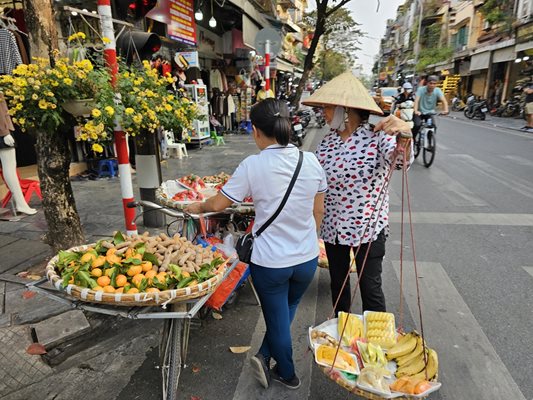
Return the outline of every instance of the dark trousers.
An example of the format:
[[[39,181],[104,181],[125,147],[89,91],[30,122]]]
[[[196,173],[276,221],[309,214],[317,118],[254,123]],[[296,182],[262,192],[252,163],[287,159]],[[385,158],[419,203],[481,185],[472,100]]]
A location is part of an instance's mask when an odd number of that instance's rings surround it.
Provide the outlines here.
[[[413,123],[414,125],[412,131],[413,137],[413,141],[416,141],[417,136],[420,129],[424,120],[430,117],[433,117],[433,126],[437,127],[436,126],[435,120],[434,116],[425,114],[419,115],[414,114],[413,117]]]
[[[371,243],[370,249],[362,275],[359,288],[361,295],[363,311],[386,311],[385,298],[382,289],[382,281],[381,277],[382,269],[382,263],[385,253],[385,244],[386,240],[384,232],[381,232],[375,241]],[[334,305],[340,295],[339,301],[335,310],[336,315],[341,311],[350,312],[351,298],[351,294],[350,281],[348,280],[341,294],[341,290],[344,280],[350,269],[350,251],[351,247],[347,245],[325,243],[325,247],[328,260],[331,284],[332,303]],[[356,258],[356,264],[359,275],[363,266],[363,262],[369,243],[361,245]],[[358,248],[353,248],[354,253]]]
[[[297,307],[304,293],[313,279],[318,263],[318,257],[307,262],[286,268],[268,268],[250,263],[250,270],[255,287],[259,296],[266,327],[266,333],[259,351],[268,362],[271,357],[275,359],[277,372],[283,379],[290,380],[296,375],[292,355],[292,343],[290,327],[295,315]]]

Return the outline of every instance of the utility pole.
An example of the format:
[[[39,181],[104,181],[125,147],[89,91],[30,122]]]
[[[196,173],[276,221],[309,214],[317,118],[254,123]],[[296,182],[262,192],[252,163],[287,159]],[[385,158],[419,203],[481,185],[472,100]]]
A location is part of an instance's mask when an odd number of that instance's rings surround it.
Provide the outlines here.
[[[114,135],[119,167],[120,182],[126,230],[128,235],[137,234],[137,228],[134,221],[135,217],[135,209],[127,207],[128,203],[133,202],[134,200],[131,172],[129,161],[126,135],[116,120],[115,122]],[[109,43],[105,43],[104,57],[111,74],[111,82],[114,88],[118,77],[118,67],[116,49],[116,45],[111,8],[111,4],[110,0],[98,0],[97,2],[101,25],[102,34],[109,39]]]
[[[423,1],[425,0],[417,0],[417,3],[420,4],[420,11],[418,25],[418,29],[416,45],[415,50],[415,64],[414,69],[415,67],[415,74],[416,72],[416,67],[418,63],[419,59],[420,51],[420,43],[421,31],[423,15]]]

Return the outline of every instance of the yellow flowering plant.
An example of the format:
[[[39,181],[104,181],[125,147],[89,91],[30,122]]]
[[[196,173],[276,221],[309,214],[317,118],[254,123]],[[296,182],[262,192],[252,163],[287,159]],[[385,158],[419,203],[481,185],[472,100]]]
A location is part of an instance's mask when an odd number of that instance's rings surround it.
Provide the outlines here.
[[[167,87],[174,82],[174,78],[169,76],[163,77],[158,74],[157,70],[151,67],[148,61],[144,61],[142,69],[131,66],[121,65],[121,71],[118,81],[118,85],[124,110],[120,123],[125,132],[135,135],[143,131],[154,132],[159,126],[169,130],[177,130],[182,129],[186,132],[191,129],[193,120],[199,118],[199,113],[196,105],[185,98],[181,98],[168,91]]]
[[[14,123],[20,126],[23,131],[27,129],[36,129],[48,132],[54,132],[65,123],[63,104],[71,100],[92,98],[99,105],[104,108],[114,106],[113,91],[109,84],[109,75],[104,68],[96,69],[89,60],[78,61],[71,64],[65,59],[56,59],[54,65],[50,65],[48,59],[34,58],[32,65],[21,64],[14,69],[11,75],[0,75],[0,89],[8,99],[9,111]],[[112,125],[112,117],[96,124],[90,124],[90,120],[84,124],[89,123],[89,129],[80,136],[80,140],[99,140],[107,137],[108,126]]]

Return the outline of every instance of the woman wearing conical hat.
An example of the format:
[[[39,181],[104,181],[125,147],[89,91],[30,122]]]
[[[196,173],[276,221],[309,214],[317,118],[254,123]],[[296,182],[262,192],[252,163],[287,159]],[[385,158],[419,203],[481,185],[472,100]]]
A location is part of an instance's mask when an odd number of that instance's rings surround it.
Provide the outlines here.
[[[357,269],[360,273],[368,246],[370,248],[360,283],[363,310],[382,311],[386,309],[381,277],[383,258],[385,254],[385,243],[389,228],[388,224],[389,194],[384,192],[378,204],[378,197],[385,184],[385,178],[394,162],[400,168],[403,160],[403,153],[394,152],[397,146],[407,153],[407,160],[412,161],[412,144],[407,134],[411,131],[407,123],[393,116],[383,119],[374,128],[368,121],[370,114],[383,114],[362,83],[349,72],[338,76],[323,86],[302,103],[306,105],[323,107],[326,121],[331,129],[318,146],[316,156],[326,172],[328,183],[328,191],[325,198],[325,214],[321,228],[321,236],[324,241],[329,264],[333,305],[336,313],[340,311],[350,312],[351,294],[349,279],[341,292],[343,284],[350,267],[350,250],[355,252],[360,245],[356,260]]]

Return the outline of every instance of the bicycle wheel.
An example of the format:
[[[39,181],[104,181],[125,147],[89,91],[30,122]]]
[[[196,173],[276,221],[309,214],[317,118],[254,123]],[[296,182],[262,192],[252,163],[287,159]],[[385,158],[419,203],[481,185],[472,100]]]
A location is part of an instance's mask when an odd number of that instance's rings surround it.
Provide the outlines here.
[[[432,165],[435,157],[436,147],[436,135],[431,131],[426,132],[426,146],[422,150],[423,162],[425,167],[428,168]]]
[[[182,366],[182,345],[181,341],[182,319],[167,319],[164,324],[162,336],[159,349],[160,359],[160,366],[162,374],[162,382],[163,400],[177,400],[177,389]],[[176,306],[172,304],[171,311],[177,311]]]
[[[421,146],[420,135],[420,131],[419,133],[416,140],[413,145],[414,149],[414,158],[416,159],[420,153]]]

